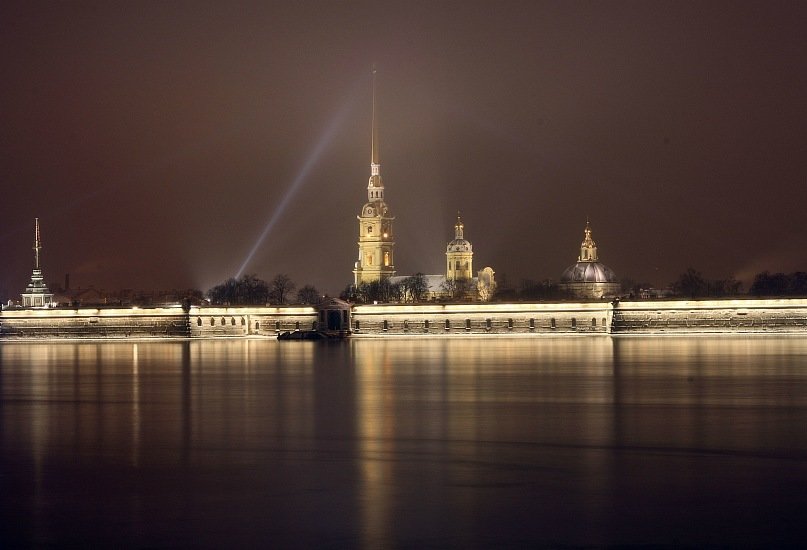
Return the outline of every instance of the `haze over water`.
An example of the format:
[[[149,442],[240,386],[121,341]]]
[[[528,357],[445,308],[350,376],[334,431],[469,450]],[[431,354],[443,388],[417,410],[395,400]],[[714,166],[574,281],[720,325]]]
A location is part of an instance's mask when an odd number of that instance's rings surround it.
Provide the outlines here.
[[[804,337],[611,337],[551,338],[452,338],[356,340],[336,343],[227,340],[0,344],[0,546],[115,546],[412,547],[486,547],[611,545],[772,546],[803,543],[807,530],[807,344]]]

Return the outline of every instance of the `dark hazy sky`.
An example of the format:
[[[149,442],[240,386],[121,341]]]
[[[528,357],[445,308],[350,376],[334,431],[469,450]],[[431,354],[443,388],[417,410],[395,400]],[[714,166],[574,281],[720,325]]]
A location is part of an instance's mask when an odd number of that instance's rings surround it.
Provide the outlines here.
[[[664,286],[690,265],[710,277],[749,277],[758,271],[807,269],[804,251],[807,180],[807,2],[366,2],[133,2],[65,3],[3,2],[0,7],[0,173],[2,192],[0,288],[8,295],[20,293],[31,273],[34,216],[41,218],[45,280],[58,283],[70,272],[72,286],[205,289],[236,273],[273,215],[277,221],[245,270],[267,279],[280,272],[335,294],[349,282],[357,248],[357,215],[366,197],[370,151],[370,66],[377,63],[381,162],[388,202],[395,216],[397,273],[442,273],[455,213],[462,210],[477,269],[489,265],[510,280],[554,278],[576,259],[586,216],[590,216],[601,259],[620,275]]]

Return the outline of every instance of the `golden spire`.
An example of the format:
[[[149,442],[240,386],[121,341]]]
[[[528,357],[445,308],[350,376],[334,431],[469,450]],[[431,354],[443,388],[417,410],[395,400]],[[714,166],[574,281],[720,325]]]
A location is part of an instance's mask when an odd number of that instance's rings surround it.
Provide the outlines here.
[[[372,72],[372,115],[371,158],[371,165],[379,165],[378,131],[376,119],[376,75],[377,71],[375,65],[373,65]]]
[[[457,221],[455,225],[455,239],[464,239],[463,235],[464,225],[461,220],[460,212],[458,209],[457,216]]]
[[[380,171],[377,119],[376,112],[376,95],[375,91],[376,85],[376,69],[373,65],[372,72],[372,117],[371,140],[371,173],[368,184],[368,200],[371,202],[384,199],[384,191]]]

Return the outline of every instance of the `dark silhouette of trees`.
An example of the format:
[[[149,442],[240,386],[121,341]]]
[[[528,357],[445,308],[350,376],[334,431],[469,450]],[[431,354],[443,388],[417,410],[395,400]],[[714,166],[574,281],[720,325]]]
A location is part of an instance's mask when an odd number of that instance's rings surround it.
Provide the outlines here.
[[[301,304],[305,304],[312,305],[317,304],[320,300],[320,295],[318,291],[314,286],[310,285],[305,285],[299,289],[297,293],[297,302]]]
[[[428,297],[429,287],[425,275],[422,273],[418,273],[406,278],[400,283],[402,298],[403,302],[410,302],[415,303],[425,301]]]
[[[790,274],[780,273],[776,273],[772,274],[766,271],[756,275],[749,291],[749,293],[755,296],[803,296],[807,295],[807,273],[803,272],[795,272]]]
[[[516,299],[520,301],[537,301],[550,300],[567,299],[573,297],[572,294],[563,288],[558,284],[548,280],[541,282],[526,279],[521,282],[520,287],[516,295]]]
[[[293,292],[296,286],[289,276],[285,274],[279,274],[274,277],[270,283],[270,297],[272,302],[279,305],[285,304],[290,293]]]
[[[709,280],[705,279],[700,272],[692,268],[688,268],[686,272],[680,275],[677,281],[672,284],[674,293],[679,296],[688,297],[693,299],[699,297],[719,297],[736,296],[742,291],[742,283],[733,278]]]
[[[469,297],[472,292],[475,291],[473,280],[469,279],[458,278],[456,279],[447,279],[441,284],[441,288],[447,295],[447,299],[450,301],[462,301]]]
[[[701,297],[706,295],[706,282],[700,272],[690,267],[687,271],[679,276],[678,280],[673,283],[673,289],[676,295],[683,296],[687,296],[691,298]]]
[[[269,284],[253,275],[246,274],[239,279],[231,278],[207,291],[207,296],[211,303],[217,305],[262,305],[267,303],[269,298]]]
[[[344,291],[340,294],[340,298],[347,301],[355,303],[369,303],[378,302],[383,303],[394,302],[398,302],[402,300],[402,289],[400,285],[391,283],[387,278],[382,280],[358,285],[348,285]]]

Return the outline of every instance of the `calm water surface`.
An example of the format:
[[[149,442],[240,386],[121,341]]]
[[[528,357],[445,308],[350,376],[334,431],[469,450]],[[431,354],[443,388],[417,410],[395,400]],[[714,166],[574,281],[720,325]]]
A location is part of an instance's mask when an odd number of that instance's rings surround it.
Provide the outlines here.
[[[379,548],[600,546],[607,545],[712,546],[795,546],[807,542],[807,339],[800,337],[393,339],[327,343],[260,340],[0,344],[0,546],[253,547]]]

